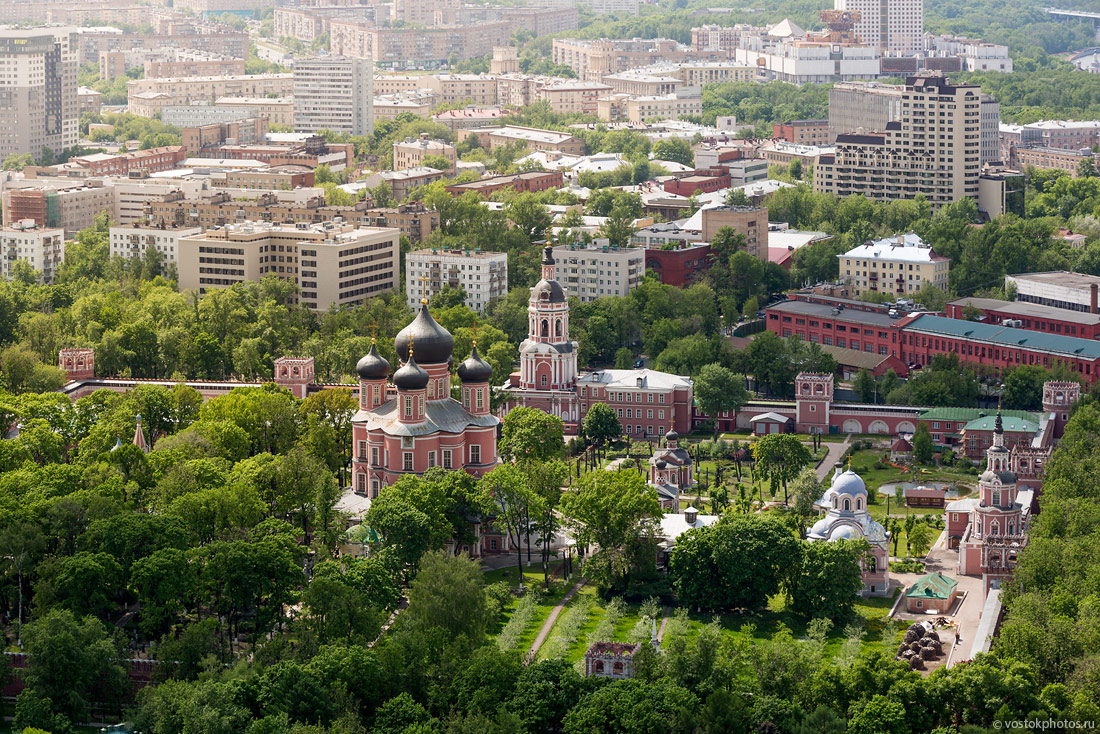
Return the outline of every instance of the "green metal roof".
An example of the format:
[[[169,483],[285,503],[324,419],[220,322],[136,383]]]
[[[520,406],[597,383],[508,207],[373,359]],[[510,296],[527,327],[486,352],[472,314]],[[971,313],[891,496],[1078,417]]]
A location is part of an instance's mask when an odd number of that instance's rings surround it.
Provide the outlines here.
[[[982,408],[936,407],[923,410],[918,417],[922,420],[960,422],[968,423],[982,418],[984,413],[992,421],[996,414],[996,409]],[[1039,416],[1031,412],[1022,410],[1001,410],[1002,417],[1005,422],[1009,418],[1031,421],[1037,425],[1039,421]]]
[[[1038,422],[1030,419],[1013,416],[1006,416],[1002,414],[1002,427],[1005,432],[1018,432],[1037,433],[1039,426]],[[996,415],[988,415],[969,421],[966,425],[964,430],[994,430]]]
[[[913,597],[941,599],[949,598],[958,585],[957,581],[945,576],[938,572],[934,572],[925,575],[916,580],[907,592],[906,597]]]
[[[1040,332],[926,314],[918,317],[905,327],[905,331],[986,342],[1003,348],[1042,351],[1065,358],[1100,359],[1100,341]]]

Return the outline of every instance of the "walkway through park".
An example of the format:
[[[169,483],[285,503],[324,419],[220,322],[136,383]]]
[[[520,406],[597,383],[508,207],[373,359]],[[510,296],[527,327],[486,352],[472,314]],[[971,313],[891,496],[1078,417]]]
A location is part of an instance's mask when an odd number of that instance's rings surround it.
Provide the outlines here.
[[[552,610],[548,617],[540,629],[525,657],[525,662],[529,663],[534,661],[536,655],[539,649],[549,635],[553,627],[564,608],[581,588],[585,585],[585,581],[582,577]]]

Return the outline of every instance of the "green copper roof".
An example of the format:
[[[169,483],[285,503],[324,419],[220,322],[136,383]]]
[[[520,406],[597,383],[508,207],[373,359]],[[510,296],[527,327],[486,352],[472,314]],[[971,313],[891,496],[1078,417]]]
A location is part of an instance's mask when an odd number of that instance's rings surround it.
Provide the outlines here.
[[[916,580],[905,595],[911,597],[946,599],[950,597],[952,592],[956,589],[958,582],[937,572],[933,572],[925,575]]]

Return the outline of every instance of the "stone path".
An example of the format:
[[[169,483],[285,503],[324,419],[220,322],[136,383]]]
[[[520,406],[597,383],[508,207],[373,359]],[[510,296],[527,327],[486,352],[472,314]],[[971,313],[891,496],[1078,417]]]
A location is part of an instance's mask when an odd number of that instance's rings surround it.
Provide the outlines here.
[[[819,481],[825,480],[833,468],[850,446],[850,434],[843,443],[839,443],[823,442],[823,445],[828,447],[827,454],[817,467],[817,476]]]
[[[533,662],[538,651],[549,635],[553,627],[564,608],[580,589],[585,585],[586,581],[582,578],[577,582],[556,606],[552,610],[549,616],[540,629],[534,641],[530,647],[525,657],[525,663]]]
[[[665,606],[663,609],[663,615],[657,634],[657,638],[659,642],[663,640],[663,636],[672,611],[671,606]]]

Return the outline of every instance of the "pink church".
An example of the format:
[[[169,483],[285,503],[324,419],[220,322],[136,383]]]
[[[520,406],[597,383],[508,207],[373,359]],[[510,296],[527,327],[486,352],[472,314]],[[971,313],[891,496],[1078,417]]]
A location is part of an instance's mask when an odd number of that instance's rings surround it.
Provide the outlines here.
[[[498,419],[491,414],[489,396],[492,367],[479,356],[475,342],[471,355],[456,370],[461,384],[461,402],[451,397],[451,367],[454,342],[451,334],[432,318],[425,299],[415,319],[395,337],[395,350],[404,363],[392,375],[393,392],[389,387],[390,366],[373,345],[356,366],[360,378],[359,409],[352,421],[354,452],[352,470],[356,492],[376,498],[381,488],[397,481],[404,474],[422,474],[430,468],[461,469],[479,477],[498,464],[496,445]]]
[[[849,468],[845,471],[839,462],[835,468],[830,486],[815,504],[816,509],[825,510],[825,515],[812,526],[807,535],[807,540],[811,542],[831,542],[841,540],[865,539],[871,545],[871,553],[863,560],[863,596],[887,596],[889,591],[889,573],[888,556],[889,536],[883,526],[871,517],[868,508],[868,491],[862,478]]]
[[[947,527],[949,537],[954,534],[961,536],[958,545],[959,552],[958,573],[983,577],[983,595],[988,594],[992,584],[1010,575],[1016,564],[1018,553],[1027,543],[1026,529],[1030,519],[1034,489],[1019,489],[1016,474],[1011,471],[1012,453],[1005,447],[1001,416],[999,410],[995,422],[993,443],[987,451],[987,470],[980,476],[978,485],[979,497],[950,503],[947,508]]]
[[[576,434],[589,408],[596,403],[604,403],[615,409],[625,435],[656,441],[669,432],[688,434],[692,426],[693,387],[690,378],[647,369],[605,369],[579,374],[577,362],[577,342],[571,340],[569,334],[569,306],[566,292],[556,279],[552,248],[546,246],[542,261],[542,278],[531,290],[528,309],[530,335],[520,346],[520,371],[512,374],[504,389],[510,394],[503,413],[520,406],[536,408],[561,418],[567,434]]]

